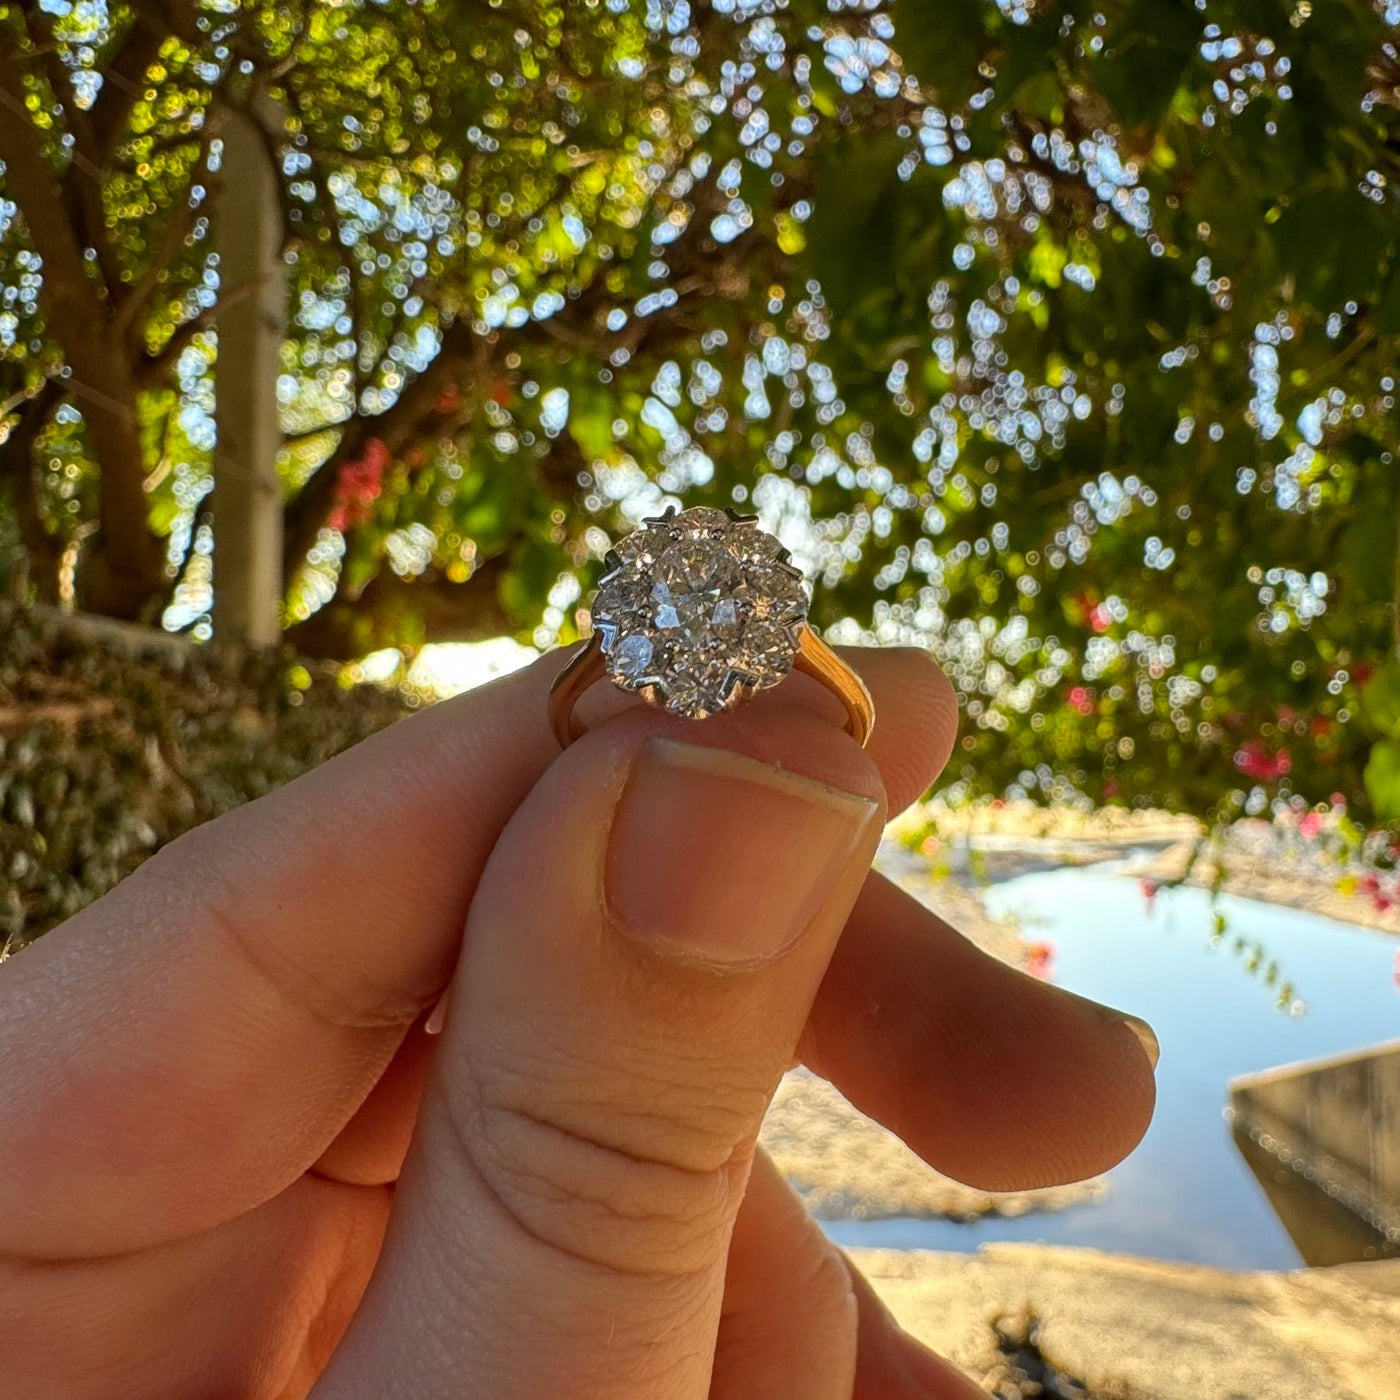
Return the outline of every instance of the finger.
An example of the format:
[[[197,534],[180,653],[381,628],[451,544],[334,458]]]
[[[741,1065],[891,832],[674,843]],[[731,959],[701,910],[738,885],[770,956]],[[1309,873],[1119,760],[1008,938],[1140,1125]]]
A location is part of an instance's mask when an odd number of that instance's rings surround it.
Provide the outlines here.
[[[959,1181],[988,1190],[1018,1190],[1084,1179],[1115,1165],[1135,1147],[1150,1121],[1155,1098],[1155,1039],[1145,1023],[1040,981],[985,954],[908,894],[880,876],[868,879],[823,983],[798,1052],[807,1065],[834,1083],[857,1107],[895,1132],[930,1164]]]
[[[204,1229],[270,1198],[324,1154],[382,1077],[414,1019],[435,1000],[451,973],[466,912],[480,869],[507,818],[558,752],[547,723],[547,690],[560,661],[558,656],[392,728],[298,781],[173,842],[108,896],[0,968],[0,1119],[0,1175],[26,1210],[0,1213],[0,1252],[56,1258],[121,1252]],[[951,743],[950,689],[918,652],[867,655],[883,733],[880,743],[906,794],[930,780]],[[405,1096],[380,1095],[371,1109],[378,1119],[329,1164],[351,1181],[389,1179],[417,1104],[411,1068]],[[746,707],[751,716],[781,705],[784,689]]]
[[[196,1237],[121,1256],[39,1263],[0,1260],[0,1395],[21,1400],[189,1400],[193,1397],[236,1396],[243,1400],[285,1400],[307,1394],[353,1314],[379,1251],[392,1194],[307,1178],[258,1209]]]
[[[902,1330],[856,1266],[825,1236],[766,1154],[757,1152],[731,1242],[710,1400],[976,1400],[984,1394],[969,1380]]]
[[[931,1165],[962,1182],[989,1190],[1022,1190],[1085,1179],[1110,1168],[1134,1149],[1150,1121],[1154,1103],[1155,1038],[1138,1019],[1062,991],[984,954],[915,899],[880,876],[871,876],[854,909],[822,985],[799,1047],[801,1058],[869,1116],[895,1131]],[[383,1111],[353,1129],[399,1145],[396,1152],[364,1153],[390,1180],[398,1174],[422,1080],[395,1076],[397,1118],[392,1133],[383,1133]],[[404,1050],[423,1059],[422,1041],[411,1038]]]
[[[857,1371],[852,1400],[952,1400],[986,1400],[986,1393],[953,1365],[934,1353],[900,1327],[868,1281],[848,1258],[846,1262],[858,1312],[857,1345]]]
[[[957,695],[947,677],[925,652],[906,648],[840,648],[843,658],[859,671],[874,699],[878,719],[866,751],[880,770],[890,813],[898,812],[923,795],[942,772],[957,736]],[[316,1169],[334,1178],[359,1183],[387,1183],[397,1178],[416,1117],[429,1059],[420,1037],[408,1036],[396,1061],[378,1084],[365,1111],[357,1113],[316,1164]],[[829,692],[805,676],[795,675],[773,699],[799,698],[836,727],[844,726],[844,709]],[[594,724],[637,704],[609,687],[601,687],[591,718]]]
[[[326,1397],[585,1394],[603,1400],[664,1394],[677,1400],[707,1395],[729,1238],[763,1111],[795,1045],[825,967],[878,842],[884,807],[877,769],[849,738],[806,714],[745,711],[692,728],[658,715],[629,715],[588,736],[556,762],[512,818],[491,856],[473,903],[449,1013],[378,1269],[326,1383]]]
[[[26,1210],[0,1212],[0,1252],[47,1258],[120,1253],[203,1230],[272,1198],[320,1155],[380,1076],[411,1022],[449,977],[471,889],[500,826],[557,750],[544,716],[550,672],[541,666],[400,724],[288,786],[178,839],[105,897],[0,969],[0,1056],[10,1069],[0,1080],[0,1176],[13,1182]]]
[[[845,1257],[821,1232],[769,1158],[761,1149],[756,1153],[730,1244],[709,1400],[851,1400],[856,1374],[857,1306]],[[887,1400],[903,1400],[903,1392],[891,1391]]]

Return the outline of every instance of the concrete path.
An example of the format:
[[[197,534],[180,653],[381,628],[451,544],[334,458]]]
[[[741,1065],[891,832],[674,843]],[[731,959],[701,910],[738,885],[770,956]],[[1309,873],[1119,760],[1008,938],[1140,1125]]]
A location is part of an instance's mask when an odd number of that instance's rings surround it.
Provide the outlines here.
[[[852,1251],[902,1325],[976,1375],[991,1390],[1007,1373],[993,1325],[1001,1318],[1030,1329],[1042,1357],[1061,1373],[1082,1383],[1102,1400],[1400,1400],[1400,1260],[1281,1274],[1251,1274],[1102,1254],[1089,1250],[1004,1243],[971,1255],[889,1251]]]

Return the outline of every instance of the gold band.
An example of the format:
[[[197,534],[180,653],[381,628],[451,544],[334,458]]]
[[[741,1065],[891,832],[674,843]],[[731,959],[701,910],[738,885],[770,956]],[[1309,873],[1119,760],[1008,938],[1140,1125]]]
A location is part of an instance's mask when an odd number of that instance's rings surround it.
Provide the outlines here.
[[[823,684],[839,699],[847,712],[847,730],[862,747],[866,747],[874,725],[874,705],[868,690],[862,680],[820,637],[809,625],[803,625],[793,668]],[[551,686],[550,717],[552,730],[562,749],[576,740],[586,731],[574,712],[578,702],[591,686],[606,676],[600,637],[596,632],[586,647],[579,651],[560,672]]]

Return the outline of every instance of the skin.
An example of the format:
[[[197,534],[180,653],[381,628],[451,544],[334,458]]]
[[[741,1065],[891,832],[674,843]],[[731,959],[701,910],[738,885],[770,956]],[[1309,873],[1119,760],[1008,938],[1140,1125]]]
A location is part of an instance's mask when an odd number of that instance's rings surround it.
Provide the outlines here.
[[[67,1400],[119,1395],[154,1400],[583,1395],[635,1399],[967,1397],[981,1392],[905,1335],[754,1145],[763,1111],[782,1071],[800,1058],[941,1170],[989,1190],[1041,1186],[1100,1173],[1133,1149],[1150,1119],[1154,1093],[1151,1058],[1122,1016],[997,964],[868,868],[882,821],[929,787],[953,749],[957,716],[950,684],[921,653],[848,652],[876,698],[877,728],[865,752],[842,733],[829,695],[794,678],[738,712],[696,725],[591,695],[591,732],[561,755],[547,728],[547,694],[558,656],[398,725],[285,788],[180,838],[105,897],[0,969],[0,1393]],[[422,1021],[451,984],[444,1034],[425,1036]]]

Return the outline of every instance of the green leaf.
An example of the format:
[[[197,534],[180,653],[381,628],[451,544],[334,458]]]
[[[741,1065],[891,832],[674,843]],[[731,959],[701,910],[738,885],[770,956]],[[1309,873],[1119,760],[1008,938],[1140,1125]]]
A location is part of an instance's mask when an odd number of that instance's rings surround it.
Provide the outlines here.
[[[1382,820],[1400,820],[1400,741],[1386,738],[1372,747],[1364,775],[1365,787],[1376,814]]]
[[[1095,66],[1100,88],[1113,104],[1123,122],[1129,129],[1156,125],[1170,105],[1195,54],[1201,34],[1201,19],[1184,0],[1135,0],[1120,17],[1116,37]]]
[[[1385,287],[1375,308],[1374,321],[1377,331],[1383,334],[1400,334],[1400,256],[1393,259]]]
[[[1324,310],[1334,310],[1347,300],[1374,302],[1382,282],[1382,269],[1387,263],[1395,228],[1389,215],[1350,187],[1317,189],[1296,197],[1275,226],[1274,239],[1281,265],[1295,276],[1300,292]]]
[[[1361,690],[1361,705],[1366,716],[1379,732],[1391,739],[1400,739],[1400,663],[1392,661],[1375,674]]]
[[[977,71],[989,43],[985,23],[998,12],[984,0],[939,0],[935,5],[923,0],[903,0],[897,7],[894,47],[904,61],[906,69],[933,91],[940,103],[949,107],[960,106],[986,82]]]

